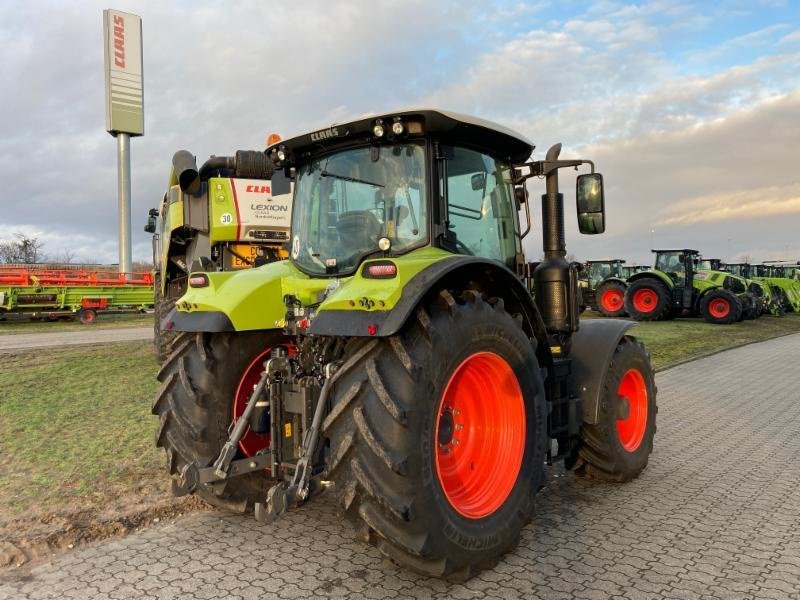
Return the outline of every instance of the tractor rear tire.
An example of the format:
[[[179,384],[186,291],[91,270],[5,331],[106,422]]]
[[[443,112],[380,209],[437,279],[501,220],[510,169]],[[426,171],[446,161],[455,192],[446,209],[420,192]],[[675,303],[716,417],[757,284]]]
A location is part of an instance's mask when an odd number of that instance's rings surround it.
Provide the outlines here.
[[[707,322],[715,324],[732,324],[741,320],[743,311],[742,302],[737,296],[727,290],[720,288],[710,290],[701,298],[700,305],[700,313]]]
[[[165,298],[161,291],[161,274],[156,274],[154,279],[154,348],[156,359],[159,364],[163,364],[169,355],[177,334],[176,332],[163,330],[161,328],[161,322],[173,308],[175,304],[175,298]]]
[[[246,383],[252,386],[252,368],[261,367],[256,361],[264,352],[282,341],[281,336],[273,333],[249,332],[245,333],[181,333],[176,337],[172,352],[157,374],[161,385],[151,411],[161,419],[155,436],[156,446],[165,448],[174,494],[179,496],[187,493],[183,476],[185,467],[193,462],[198,467],[206,467],[213,463],[228,438],[228,431],[233,420],[234,402],[240,388],[246,388],[244,377],[250,371],[251,377]],[[252,510],[254,502],[264,500],[270,480],[265,470],[231,478],[224,484],[198,485],[196,494],[212,505],[238,513]],[[244,456],[240,448],[239,457]]]
[[[624,336],[617,347],[604,377],[598,422],[594,424],[583,423],[580,433],[581,443],[566,464],[577,476],[612,482],[624,482],[637,478],[646,466],[653,447],[653,441],[656,431],[657,404],[656,399],[657,390],[649,355],[642,344],[630,336]]]
[[[599,285],[596,290],[596,306],[598,311],[605,317],[620,317],[625,315],[624,301],[626,286],[618,281],[607,281]]]
[[[672,311],[671,292],[663,282],[653,277],[649,277],[634,281],[629,285],[624,298],[624,308],[628,315],[637,321],[651,321],[668,319]]]
[[[533,344],[498,299],[484,300],[479,293],[469,290],[456,297],[447,291],[416,313],[401,332],[389,338],[365,340],[347,350],[333,393],[332,409],[322,425],[323,434],[330,442],[327,477],[335,481],[344,513],[353,522],[363,538],[396,563],[429,576],[464,579],[496,563],[499,557],[515,547],[521,530],[533,514],[535,493],[541,485],[546,444],[546,408],[543,382]]]

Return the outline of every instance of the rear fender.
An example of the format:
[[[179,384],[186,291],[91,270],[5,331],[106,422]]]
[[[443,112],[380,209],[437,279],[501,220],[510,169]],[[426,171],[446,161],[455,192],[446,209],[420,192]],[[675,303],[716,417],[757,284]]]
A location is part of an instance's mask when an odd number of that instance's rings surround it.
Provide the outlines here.
[[[612,359],[615,349],[628,330],[637,325],[636,322],[623,320],[594,319],[581,321],[579,330],[572,337],[572,346],[570,355],[572,362],[571,392],[581,400],[583,419],[584,423],[594,424],[598,423],[602,390],[609,363]]]
[[[642,279],[651,278],[655,278],[663,282],[670,290],[675,287],[675,283],[666,273],[651,268],[650,270],[642,271],[631,276],[627,281],[628,285],[633,282]]]
[[[599,283],[597,287],[601,287],[599,286],[604,284],[614,282],[612,283],[617,283],[623,286],[623,287],[627,287],[628,283],[624,279],[617,277],[608,277]]]
[[[364,336],[370,329],[375,337],[389,337],[399,332],[421,304],[443,289],[464,289],[468,287],[478,287],[489,297],[501,297],[508,313],[519,314],[522,319],[522,326],[530,338],[538,340],[537,355],[542,367],[549,366],[552,361],[544,323],[530,293],[518,276],[500,262],[473,256],[454,255],[435,263],[416,274],[404,287],[401,298],[390,311],[376,311],[368,312],[337,310],[320,311],[312,323],[309,332],[317,335]]]

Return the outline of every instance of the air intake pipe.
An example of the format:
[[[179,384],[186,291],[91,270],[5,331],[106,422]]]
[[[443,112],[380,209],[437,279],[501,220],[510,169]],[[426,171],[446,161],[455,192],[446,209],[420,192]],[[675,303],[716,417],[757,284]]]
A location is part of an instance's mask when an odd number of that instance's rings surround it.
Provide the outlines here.
[[[271,160],[264,152],[258,151],[238,150],[233,157],[225,156],[211,157],[198,169],[194,156],[186,150],[180,150],[174,154],[172,162],[174,172],[181,190],[185,193],[195,195],[200,191],[202,182],[220,171],[233,171],[233,177],[255,179],[270,179],[276,170]]]

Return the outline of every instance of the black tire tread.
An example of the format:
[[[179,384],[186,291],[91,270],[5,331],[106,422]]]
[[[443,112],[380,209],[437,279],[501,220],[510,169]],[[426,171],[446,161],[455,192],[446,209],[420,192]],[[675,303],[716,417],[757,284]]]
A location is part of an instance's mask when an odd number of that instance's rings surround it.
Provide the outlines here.
[[[155,445],[166,450],[168,470],[173,480],[173,490],[179,495],[184,494],[182,472],[191,462],[206,467],[215,459],[227,438],[227,432],[231,421],[230,408],[226,400],[220,397],[217,386],[226,368],[226,361],[232,354],[227,351],[235,334],[181,333],[158,373],[158,379],[161,383],[152,407],[152,412],[159,417],[159,425],[155,434]],[[200,485],[195,492],[209,504],[234,512],[244,512],[251,510],[254,502],[263,501],[269,481],[264,471],[230,479],[227,483],[208,487]],[[259,340],[251,338],[250,345],[258,344]]]
[[[655,421],[658,410],[656,399],[657,387],[652,383],[652,405],[654,409],[652,413],[652,431],[642,439],[644,460],[633,468],[620,460],[616,459],[611,445],[615,443],[617,434],[615,430],[615,417],[610,416],[608,411],[614,411],[610,403],[602,401],[616,396],[617,390],[612,388],[616,381],[606,373],[604,379],[601,400],[601,417],[597,424],[584,423],[581,428],[581,444],[578,448],[572,467],[576,475],[595,480],[620,483],[634,479],[639,476],[646,466],[653,449],[653,442],[657,429]],[[621,353],[630,352],[639,353],[647,358],[648,363],[650,358],[642,343],[629,336],[624,336],[616,348],[608,369],[614,370],[622,360]]]
[[[635,320],[640,321],[655,321],[669,319],[672,313],[671,298],[671,292],[663,282],[655,277],[651,276],[637,280],[629,284],[624,297],[624,308],[626,313]],[[659,304],[653,312],[649,313],[642,313],[635,308],[633,304],[633,296],[637,290],[643,287],[650,287],[655,291],[659,298]]]
[[[322,432],[332,443],[326,477],[335,480],[343,513],[370,542],[392,561],[427,575],[456,579],[467,577],[497,561],[483,561],[479,564],[459,565],[449,558],[431,555],[431,532],[417,519],[425,508],[414,505],[415,490],[408,479],[408,445],[419,433],[409,429],[408,416],[423,410],[429,400],[417,392],[409,405],[409,396],[397,392],[412,387],[422,366],[416,360],[406,341],[412,337],[428,348],[439,335],[436,324],[437,317],[457,323],[457,310],[472,310],[484,313],[483,319],[498,317],[514,323],[512,316],[505,312],[502,301],[484,300],[478,292],[469,290],[456,297],[445,289],[429,308],[438,311],[436,318],[423,307],[419,308],[405,333],[363,347],[353,353],[346,365],[336,373],[342,384],[338,399],[322,424]],[[502,554],[514,547],[518,540],[518,535],[498,552]],[[343,372],[348,365],[352,372],[346,377]],[[383,426],[373,422],[377,418]]]

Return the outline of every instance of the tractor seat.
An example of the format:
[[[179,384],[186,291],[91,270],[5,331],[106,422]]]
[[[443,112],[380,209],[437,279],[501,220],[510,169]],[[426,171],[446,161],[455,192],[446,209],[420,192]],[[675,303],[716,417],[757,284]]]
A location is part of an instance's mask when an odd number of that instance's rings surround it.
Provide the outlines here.
[[[361,211],[351,211],[343,213],[339,216],[336,226],[341,240],[348,246],[357,248],[360,250],[366,250],[376,247],[378,238],[381,234],[382,228],[379,222],[373,213],[365,210]]]

